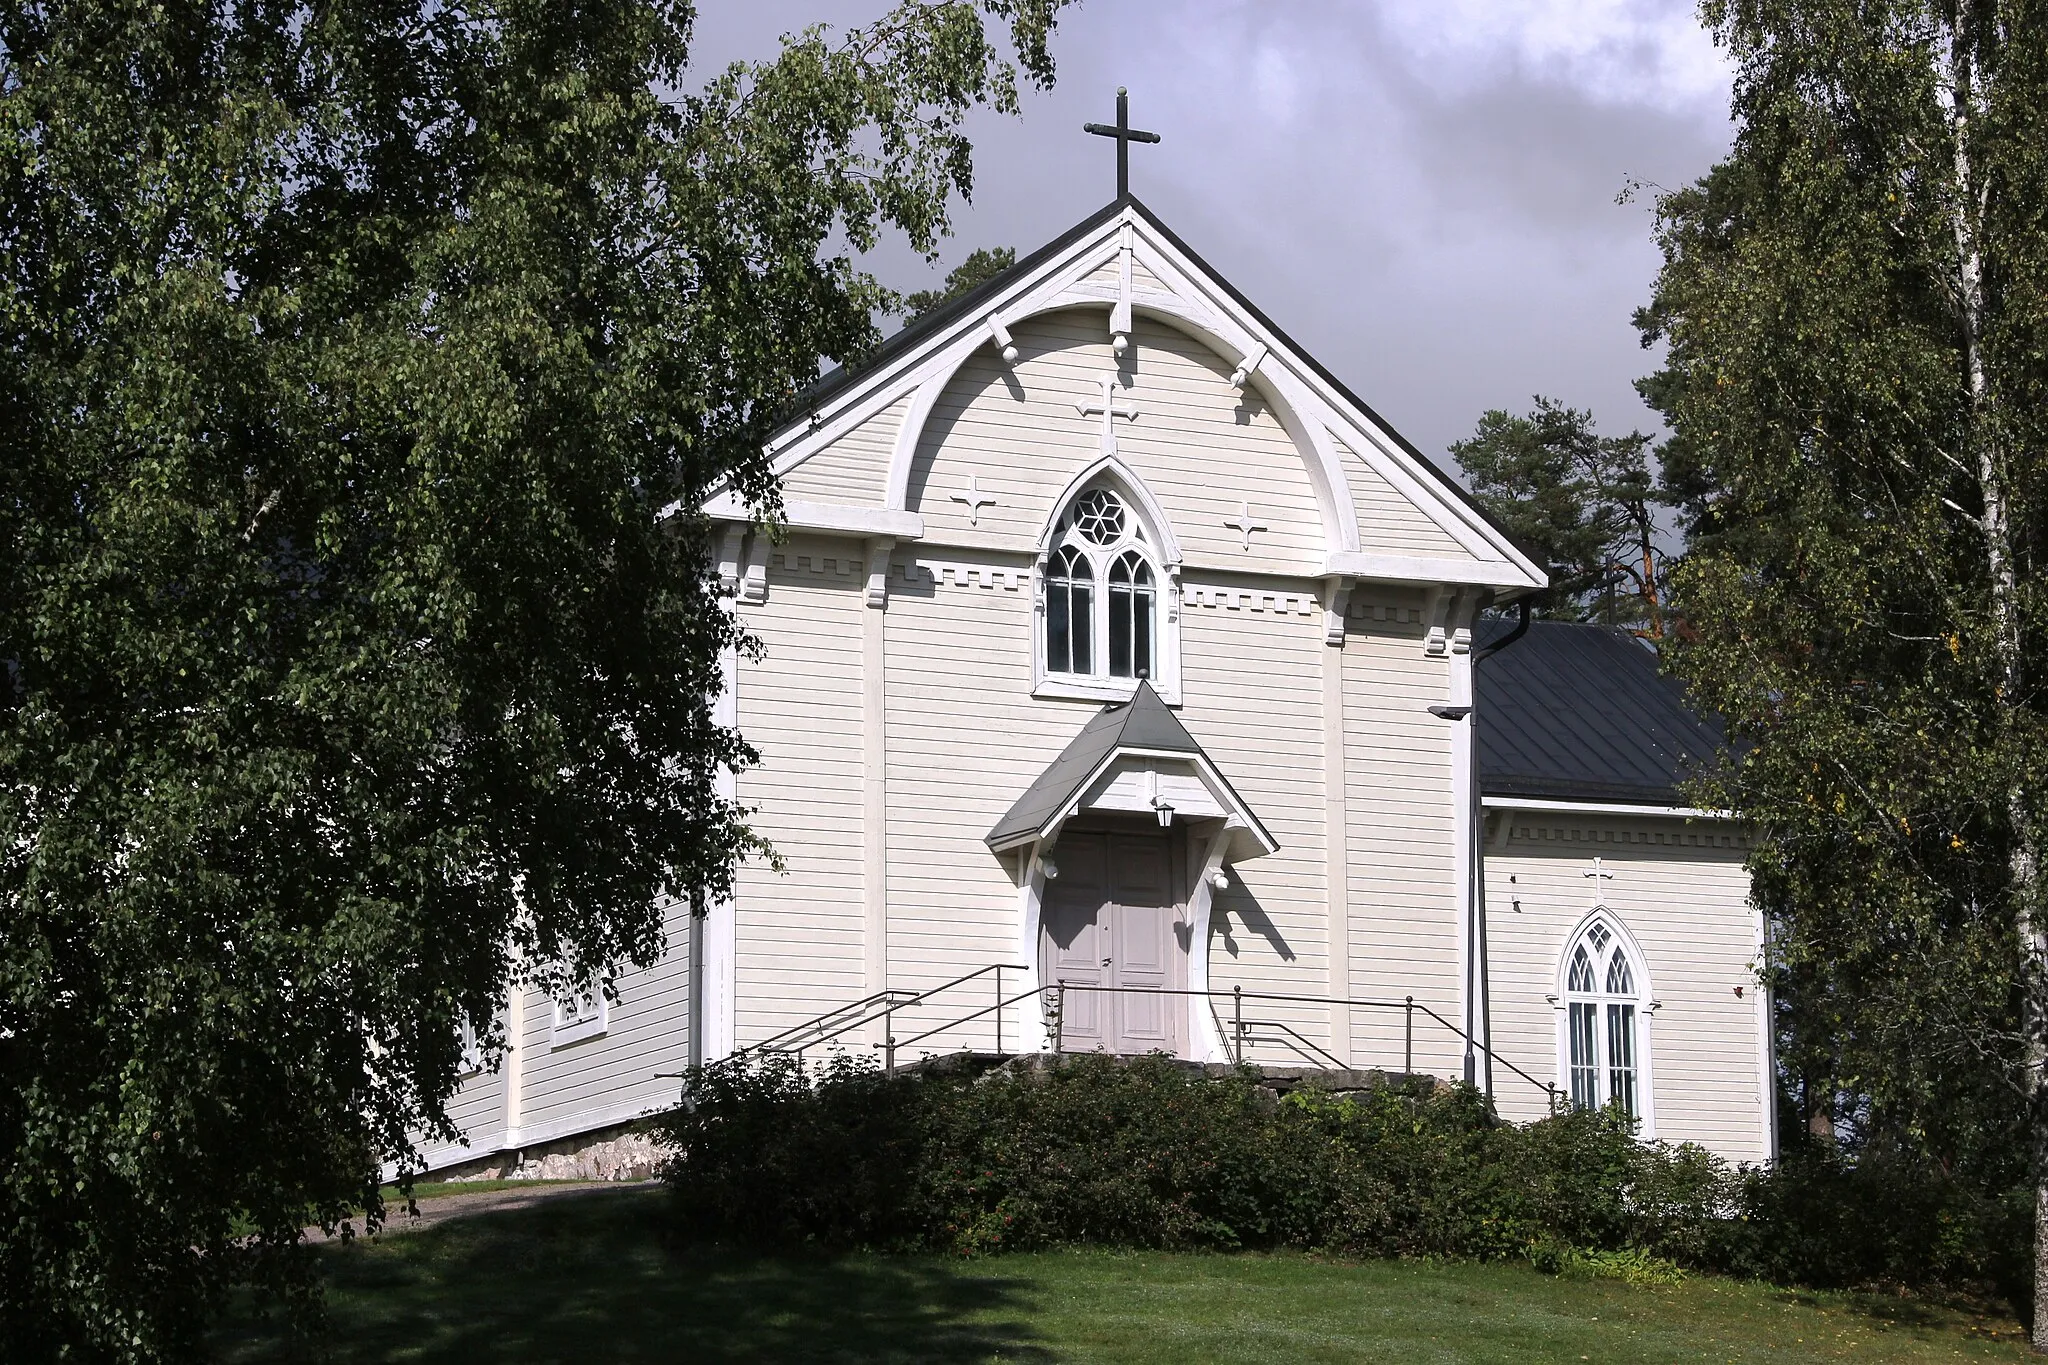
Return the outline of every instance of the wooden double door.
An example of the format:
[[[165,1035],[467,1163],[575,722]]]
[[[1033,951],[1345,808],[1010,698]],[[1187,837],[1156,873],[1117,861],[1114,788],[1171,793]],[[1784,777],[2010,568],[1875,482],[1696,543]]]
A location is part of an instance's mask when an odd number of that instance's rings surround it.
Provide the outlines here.
[[[1058,995],[1061,1005],[1060,1047],[1068,1051],[1102,1050],[1120,1055],[1160,1050],[1185,1056],[1189,997],[1165,992],[1186,989],[1190,934],[1176,852],[1181,842],[1174,831],[1073,831],[1061,835],[1054,857],[1059,876],[1045,884],[1041,907],[1040,970],[1042,983],[1115,990],[1070,989]]]

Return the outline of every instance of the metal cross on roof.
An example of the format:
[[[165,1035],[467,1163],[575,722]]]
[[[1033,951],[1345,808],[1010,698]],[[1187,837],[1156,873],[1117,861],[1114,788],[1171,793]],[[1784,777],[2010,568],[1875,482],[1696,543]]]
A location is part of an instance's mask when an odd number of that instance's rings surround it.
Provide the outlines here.
[[[1127,88],[1119,87],[1117,94],[1117,123],[1112,126],[1092,122],[1084,124],[1084,131],[1091,134],[1115,138],[1117,142],[1117,192],[1119,200],[1128,195],[1128,150],[1130,142],[1157,144],[1162,140],[1158,133],[1132,129],[1129,125]]]

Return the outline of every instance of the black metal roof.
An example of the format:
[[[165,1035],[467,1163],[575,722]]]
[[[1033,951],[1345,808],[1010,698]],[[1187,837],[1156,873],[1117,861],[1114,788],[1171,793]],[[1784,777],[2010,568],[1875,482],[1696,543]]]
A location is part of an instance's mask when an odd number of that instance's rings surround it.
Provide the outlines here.
[[[1692,806],[1681,785],[1711,764],[1727,744],[1722,726],[1688,707],[1681,685],[1660,673],[1656,653],[1627,631],[1602,626],[1539,621],[1519,640],[1477,662],[1475,679],[1481,791],[1484,795],[1663,806]],[[1475,652],[1507,634],[1513,623],[1488,619],[1475,633]]]
[[[1207,754],[1151,686],[1141,678],[1129,701],[1110,703],[1093,716],[985,836],[985,843],[998,850],[1038,834],[1114,752],[1130,750],[1184,754],[1207,761]],[[1227,788],[1231,785],[1218,769],[1217,775]]]

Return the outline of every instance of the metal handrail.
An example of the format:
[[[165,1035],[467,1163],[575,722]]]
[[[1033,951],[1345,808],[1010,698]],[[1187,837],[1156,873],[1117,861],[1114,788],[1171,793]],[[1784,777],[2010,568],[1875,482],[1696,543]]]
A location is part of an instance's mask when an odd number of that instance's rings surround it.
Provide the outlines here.
[[[807,1042],[794,1049],[784,1046],[786,1041],[808,1030],[816,1029],[849,1013],[857,1012],[902,993],[894,989],[886,989],[821,1014],[784,1030],[750,1046],[739,1050],[735,1055],[763,1052],[799,1051],[829,1040],[885,1012],[879,1008],[862,1013],[833,1032]]]
[[[1213,1002],[1220,997],[1233,1000],[1234,1059],[1242,1064],[1244,1031],[1249,1027],[1268,1026],[1293,1030],[1279,1021],[1244,1021],[1242,1010],[1243,1001],[1267,1001],[1301,1004],[1338,1004],[1358,1008],[1404,1011],[1404,1074],[1413,1074],[1413,1017],[1417,1010],[1545,1094],[1554,1108],[1560,1095],[1555,1085],[1540,1080],[1497,1053],[1428,1006],[1407,995],[1401,1002],[1247,991],[1235,986],[1230,991],[1094,985],[1061,981],[1026,991],[947,1022],[907,1039],[891,1039],[889,1047],[891,1068],[895,1052],[1020,1002],[1057,993],[1051,1013],[1054,1019],[1054,1052],[1060,1051],[1064,1028],[1064,993],[1071,990],[1104,993],[1150,993],[1188,997],[1201,996]]]
[[[898,1011],[912,1008],[946,991],[992,973],[996,974],[999,1000],[1001,972],[1026,970],[1014,964],[1000,963],[984,966],[940,985],[915,993],[896,988],[886,989],[793,1026],[734,1054],[739,1055],[760,1052],[793,1052],[800,1055],[809,1048],[826,1044],[877,1018],[884,1018],[886,1042],[876,1045],[889,1049],[888,1069],[894,1073],[893,1018]],[[790,1040],[806,1033],[837,1024],[828,1031],[818,1033],[791,1047]],[[1001,1045],[1000,1016],[998,1020],[998,1049]]]

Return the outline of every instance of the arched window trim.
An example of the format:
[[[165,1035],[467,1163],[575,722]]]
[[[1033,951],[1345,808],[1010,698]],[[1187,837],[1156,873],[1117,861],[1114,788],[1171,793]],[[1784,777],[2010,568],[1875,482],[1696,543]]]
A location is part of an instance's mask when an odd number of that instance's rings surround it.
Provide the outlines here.
[[[1568,1100],[1572,1097],[1571,1004],[1574,997],[1606,1003],[1619,998],[1635,1004],[1635,1077],[1638,1136],[1647,1141],[1656,1138],[1653,1033],[1657,1007],[1647,960],[1627,924],[1611,906],[1602,903],[1584,916],[1564,939],[1558,953],[1552,1001],[1557,1018],[1556,1039],[1556,1070],[1559,1095]],[[1603,950],[1594,964],[1594,991],[1573,990],[1571,979],[1574,957],[1596,925],[1605,927],[1612,936],[1613,948],[1632,978],[1633,991],[1624,997],[1609,994],[1604,976],[1615,957]],[[1608,1094],[1608,1035],[1603,1017],[1597,1036],[1603,1103]]]
[[[1113,455],[1095,461],[1068,483],[1044,527],[1036,576],[1036,617],[1033,634],[1033,696],[1113,701],[1126,699],[1135,690],[1137,678],[1112,676],[1110,623],[1115,598],[1110,581],[1112,565],[1134,551],[1150,572],[1153,669],[1148,681],[1164,700],[1176,706],[1181,701],[1179,548],[1155,496]],[[1049,657],[1048,628],[1060,551],[1077,543],[1095,567],[1091,607],[1094,615],[1089,674],[1057,670]],[[1083,541],[1065,527],[1076,502],[1100,488],[1117,494],[1131,520],[1123,538],[1106,547]]]

